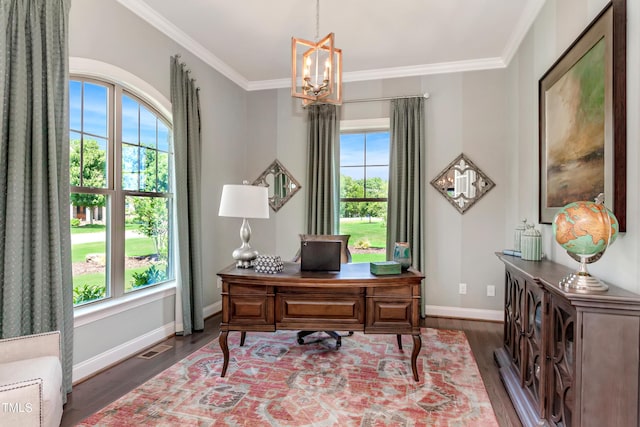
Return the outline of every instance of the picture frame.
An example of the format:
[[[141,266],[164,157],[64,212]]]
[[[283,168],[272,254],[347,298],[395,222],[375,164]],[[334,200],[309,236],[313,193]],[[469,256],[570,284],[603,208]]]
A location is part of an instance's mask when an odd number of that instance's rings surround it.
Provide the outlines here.
[[[539,222],[550,224],[558,210],[569,203],[581,200],[593,200],[602,192],[605,196],[605,204],[617,217],[621,231],[625,231],[626,225],[626,0],[612,0],[539,80]]]

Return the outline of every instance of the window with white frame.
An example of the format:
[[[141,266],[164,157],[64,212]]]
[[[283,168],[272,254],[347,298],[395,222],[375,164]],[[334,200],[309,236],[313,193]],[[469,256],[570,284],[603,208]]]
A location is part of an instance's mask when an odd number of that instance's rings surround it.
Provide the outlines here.
[[[386,226],[389,170],[389,155],[390,143],[388,130],[364,130],[353,129],[341,131],[340,140],[340,219],[339,230],[341,234],[350,234],[349,246],[353,262],[385,261],[386,257]]]
[[[173,195],[172,191],[173,153],[171,126],[168,120],[141,98],[119,85],[106,81],[73,75],[70,80],[70,200],[74,306],[121,297],[126,294],[170,280],[174,277],[172,229]]]

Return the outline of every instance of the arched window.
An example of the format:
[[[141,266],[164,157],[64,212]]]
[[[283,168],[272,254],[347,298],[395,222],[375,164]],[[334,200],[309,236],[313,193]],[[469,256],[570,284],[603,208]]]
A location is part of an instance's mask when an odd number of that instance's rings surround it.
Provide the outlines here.
[[[174,279],[172,226],[173,206],[173,150],[171,126],[169,120],[147,102],[121,85],[100,79],[73,74],[70,79],[70,155],[71,229],[74,299],[74,306],[107,299],[114,299],[134,291]]]

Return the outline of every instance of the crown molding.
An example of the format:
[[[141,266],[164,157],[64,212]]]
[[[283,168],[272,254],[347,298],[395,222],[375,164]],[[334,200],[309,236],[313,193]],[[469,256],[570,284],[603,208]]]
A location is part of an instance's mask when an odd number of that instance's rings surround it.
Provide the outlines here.
[[[527,4],[526,8],[520,18],[503,52],[502,57],[506,67],[508,66],[515,55],[520,45],[526,36],[532,26],[540,11],[547,0],[533,0]]]
[[[247,90],[249,83],[247,79],[207,49],[174,25],[161,15],[154,10],[142,0],[116,0],[121,4],[171,39],[185,48],[223,75],[242,88]]]
[[[402,67],[398,67],[351,72],[343,72],[343,82],[350,82],[397,78],[449,73],[505,68],[506,64],[501,57],[470,60]],[[291,85],[291,79],[285,79],[254,81],[249,82],[246,89],[250,91],[285,88]]]
[[[483,58],[471,60],[447,62],[403,67],[397,67],[350,72],[343,73],[343,82],[352,82],[451,73],[507,68],[546,0],[535,0],[529,3],[520,19],[501,57]],[[184,32],[171,23],[142,0],[116,0],[121,4],[171,39],[182,46],[243,89],[249,91],[254,91],[285,88],[290,86],[291,82],[290,78],[250,81]]]

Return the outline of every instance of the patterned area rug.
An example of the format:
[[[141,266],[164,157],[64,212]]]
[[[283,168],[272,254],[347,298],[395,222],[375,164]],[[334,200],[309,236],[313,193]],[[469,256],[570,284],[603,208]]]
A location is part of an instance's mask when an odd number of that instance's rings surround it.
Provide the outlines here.
[[[422,329],[423,344],[418,360],[419,382],[414,382],[410,362],[412,343],[411,337],[403,336],[403,351],[398,350],[395,335],[367,335],[360,333],[342,339],[342,346],[338,351],[333,348],[334,341],[329,339],[306,345],[297,345],[294,331],[281,331],[274,333],[248,333],[244,347],[239,347],[239,333],[229,333],[230,363],[225,379],[220,377],[223,358],[217,339],[82,422],[79,426],[245,426],[457,426],[498,426],[494,413],[464,332],[458,331]]]

